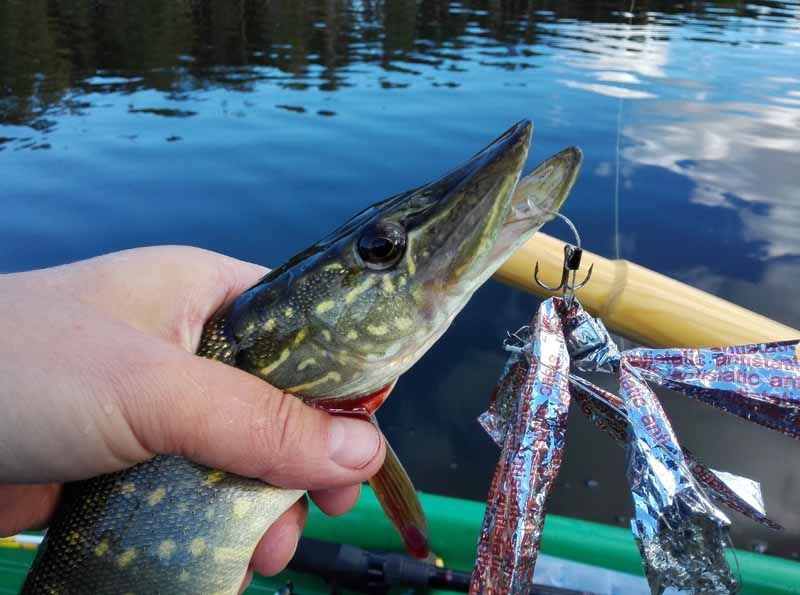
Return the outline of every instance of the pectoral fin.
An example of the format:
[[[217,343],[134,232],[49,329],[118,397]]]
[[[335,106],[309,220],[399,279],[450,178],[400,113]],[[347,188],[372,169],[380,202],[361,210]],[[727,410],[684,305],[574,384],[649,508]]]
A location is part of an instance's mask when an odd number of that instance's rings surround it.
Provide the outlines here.
[[[418,558],[426,558],[429,553],[428,532],[426,519],[412,482],[399,459],[384,436],[386,447],[386,456],[382,468],[369,481],[386,515],[397,529],[409,553]],[[386,399],[396,385],[396,380],[381,389],[370,394],[351,398],[320,399],[313,402],[314,406],[332,413],[354,415],[368,419],[379,428],[374,413]]]
[[[388,442],[386,440],[386,456],[383,466],[369,482],[375,493],[386,515],[398,530],[406,548],[414,557],[421,558],[427,557],[429,553],[428,531],[426,519],[412,482],[400,461]]]

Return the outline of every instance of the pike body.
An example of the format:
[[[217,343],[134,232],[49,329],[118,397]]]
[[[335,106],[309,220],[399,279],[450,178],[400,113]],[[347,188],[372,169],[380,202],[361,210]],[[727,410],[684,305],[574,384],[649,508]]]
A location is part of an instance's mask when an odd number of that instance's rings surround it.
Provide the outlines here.
[[[461,167],[433,183],[373,205],[265,277],[207,322],[197,354],[238,367],[299,398],[332,410],[360,408],[371,414],[397,380],[442,334],[475,290],[490,276],[515,247],[534,232],[565,199],[580,165],[580,152],[570,148],[541,165],[515,193],[530,141],[531,123],[520,122]],[[303,491],[283,489],[202,466],[176,456],[159,456],[129,469],[67,486],[65,496],[22,592],[56,594],[237,593],[254,549],[267,527],[302,495]],[[410,549],[421,556],[428,550],[424,520],[410,482],[390,448],[386,464],[372,484]]]

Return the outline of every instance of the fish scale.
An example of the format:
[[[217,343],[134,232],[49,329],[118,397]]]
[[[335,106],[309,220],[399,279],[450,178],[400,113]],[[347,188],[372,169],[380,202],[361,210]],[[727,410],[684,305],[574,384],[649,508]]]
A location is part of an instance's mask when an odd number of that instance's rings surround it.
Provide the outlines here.
[[[328,236],[270,273],[214,316],[206,325],[196,354],[238,367],[325,409],[370,414],[384,401],[398,377],[435,342],[468,299],[520,242],[530,235],[561,205],[574,181],[580,162],[580,152],[572,148],[550,159],[533,173],[542,177],[520,197],[513,192],[526,158],[532,127],[523,120],[458,169],[437,181],[367,208]],[[288,490],[199,465],[178,456],[160,455],[117,473],[69,484],[21,593],[26,594],[237,594],[256,544],[269,526],[305,493],[301,490]],[[427,527],[410,480],[390,446],[384,466],[370,482],[411,552],[423,557],[427,552]],[[503,226],[513,203],[516,216],[512,233]],[[530,210],[528,227],[520,229],[519,210]],[[362,246],[383,246],[375,254]]]
[[[126,593],[160,594],[236,592],[230,585],[240,585],[253,549],[268,525],[300,497],[303,491],[274,488],[257,480],[226,474],[175,456],[157,456],[147,462],[120,472],[66,486],[64,500],[38,555],[49,563],[30,575],[22,593],[95,593],[99,595],[114,595]],[[65,584],[64,577],[74,577],[69,584]],[[80,576],[74,576],[77,564],[80,568]]]

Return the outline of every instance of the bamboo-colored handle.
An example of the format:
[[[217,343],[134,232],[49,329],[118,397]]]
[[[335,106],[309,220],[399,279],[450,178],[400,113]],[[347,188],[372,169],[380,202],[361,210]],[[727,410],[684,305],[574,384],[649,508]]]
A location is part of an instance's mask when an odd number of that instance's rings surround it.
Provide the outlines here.
[[[680,282],[625,260],[610,260],[584,250],[578,281],[584,278],[589,266],[594,265],[591,281],[576,294],[589,312],[601,318],[612,331],[642,343],[658,347],[711,347],[796,339],[800,338],[800,331],[780,323]],[[543,296],[550,295],[535,284],[533,277],[534,262],[539,261],[540,279],[549,285],[558,285],[561,276],[564,242],[538,232],[508,259],[495,275],[499,281]]]

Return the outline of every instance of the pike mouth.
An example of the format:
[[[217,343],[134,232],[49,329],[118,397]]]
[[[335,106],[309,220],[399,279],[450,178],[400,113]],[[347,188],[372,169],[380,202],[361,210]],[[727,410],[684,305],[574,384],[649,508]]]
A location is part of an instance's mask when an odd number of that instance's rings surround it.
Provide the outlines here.
[[[515,187],[507,217],[500,229],[491,252],[486,261],[485,267],[472,282],[475,288],[483,284],[503,263],[515,251],[532,237],[544,224],[552,219],[568,197],[579,173],[582,160],[582,151],[576,147],[570,147],[552,156],[541,163],[531,172],[518,181]],[[458,301],[463,291],[460,279],[452,283],[444,282],[442,289],[448,298]],[[472,293],[466,292],[466,300]]]
[[[545,223],[552,219],[568,197],[579,173],[582,160],[582,151],[576,147],[570,147],[548,158],[518,182],[512,200],[511,209],[493,249],[491,261],[492,273],[518,248],[523,244]]]
[[[424,189],[420,194],[429,198],[428,204],[435,207],[425,212],[425,218],[414,235],[432,246],[437,256],[428,260],[429,269],[437,271],[436,275],[444,289],[463,290],[465,280],[468,288],[473,288],[468,279],[480,274],[509,213],[513,200],[513,193],[528,155],[533,129],[532,123],[527,119],[517,123],[460,167]]]

